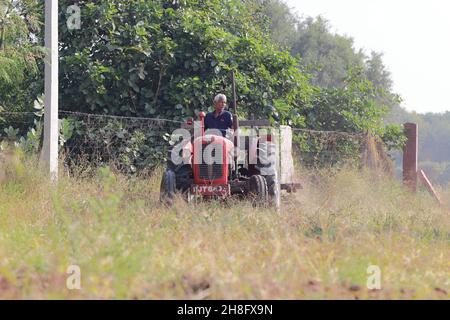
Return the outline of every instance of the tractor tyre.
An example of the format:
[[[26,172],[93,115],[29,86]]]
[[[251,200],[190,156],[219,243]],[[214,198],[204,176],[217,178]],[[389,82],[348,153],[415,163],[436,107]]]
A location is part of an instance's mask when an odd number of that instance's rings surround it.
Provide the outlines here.
[[[175,173],[171,170],[166,170],[163,174],[161,182],[160,191],[160,201],[165,204],[170,205],[174,202],[173,201],[176,191],[176,178]]]
[[[277,154],[277,149],[275,143],[271,142],[259,142],[257,152],[258,150],[258,162],[256,167],[261,175],[266,179],[268,191],[269,201],[269,205],[274,208],[279,209],[281,204],[281,190],[278,178],[277,166],[277,162],[276,158]]]
[[[184,193],[190,189],[190,187],[193,182],[193,176],[192,167],[189,165],[182,165],[177,167],[172,171],[174,171],[176,176],[176,187],[177,191]]]
[[[249,185],[248,184],[249,193],[252,203],[254,207],[267,207],[269,198],[268,192],[267,181],[263,176],[259,175],[252,175],[248,181]]]

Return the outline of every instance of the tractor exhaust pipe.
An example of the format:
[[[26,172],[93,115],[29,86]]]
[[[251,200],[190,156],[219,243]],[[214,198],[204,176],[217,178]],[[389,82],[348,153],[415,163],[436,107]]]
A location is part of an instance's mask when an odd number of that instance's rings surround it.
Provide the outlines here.
[[[231,71],[232,85],[233,103],[233,113],[236,114],[237,114],[237,103],[236,90],[236,86],[234,70]]]
[[[232,84],[233,104],[233,129],[235,133],[238,130],[239,126],[239,121],[237,113],[237,103],[236,86],[234,70],[231,71]],[[239,142],[236,135],[235,134],[234,142],[234,146],[237,147],[238,147],[238,142]]]

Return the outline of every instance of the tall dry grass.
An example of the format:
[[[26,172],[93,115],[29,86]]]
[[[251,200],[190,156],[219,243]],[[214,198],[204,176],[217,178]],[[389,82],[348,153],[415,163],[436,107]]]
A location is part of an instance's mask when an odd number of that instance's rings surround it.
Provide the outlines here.
[[[78,178],[61,171],[58,184],[53,187],[34,163],[16,155],[2,167],[7,169],[0,187],[0,298],[133,299],[293,299],[416,298],[448,299],[450,290],[450,220],[448,210],[440,208],[427,193],[412,195],[396,181],[349,169],[302,174],[304,189],[293,195],[284,195],[282,210],[278,213],[268,209],[254,209],[246,201],[208,202],[195,206],[187,205],[180,199],[170,208],[161,206],[158,201],[159,173],[147,178],[127,178],[104,168],[91,177]],[[381,291],[371,291],[366,288],[368,265],[378,265],[381,271]],[[81,268],[81,290],[67,290],[67,267],[76,264]]]

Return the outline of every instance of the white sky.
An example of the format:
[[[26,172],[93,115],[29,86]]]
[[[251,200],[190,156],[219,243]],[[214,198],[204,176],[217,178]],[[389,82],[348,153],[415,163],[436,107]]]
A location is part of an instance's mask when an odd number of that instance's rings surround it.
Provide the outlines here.
[[[288,5],[296,10],[299,14],[309,16],[321,15],[330,21],[333,31],[350,36],[354,39],[356,48],[364,48],[367,54],[372,50],[384,53],[384,62],[392,75],[395,92],[401,95],[403,99],[402,105],[407,109],[419,112],[439,112],[450,111],[450,1],[446,0],[320,0],[284,0]]]

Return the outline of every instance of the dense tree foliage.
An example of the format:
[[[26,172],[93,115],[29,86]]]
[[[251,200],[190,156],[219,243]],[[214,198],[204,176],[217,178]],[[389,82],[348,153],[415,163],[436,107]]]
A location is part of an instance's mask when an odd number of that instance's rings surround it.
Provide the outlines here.
[[[230,71],[234,70],[236,75],[239,115],[244,116],[269,117],[274,122],[318,130],[333,130],[354,133],[370,132],[383,138],[391,146],[399,146],[401,133],[397,127],[385,127],[382,120],[395,96],[391,92],[390,77],[383,64],[381,55],[374,53],[369,57],[354,50],[352,39],[332,33],[328,22],[321,18],[299,18],[277,0],[230,1],[214,0],[147,1],[141,0],[120,1],[112,0],[86,1],[60,0],[60,109],[106,115],[183,120],[211,108],[213,95],[222,92],[231,97]],[[135,167],[138,161],[143,167],[153,164],[164,151],[156,146],[154,136],[162,137],[161,127],[142,130],[124,128],[120,122],[105,123],[103,128],[89,128],[84,119],[66,125],[70,138],[67,145],[78,145],[84,135],[105,143],[104,151],[111,147],[110,141],[135,141],[124,149],[133,151],[123,162]],[[17,19],[22,21],[14,38],[5,37],[3,56],[13,57],[12,52],[33,52],[42,42],[42,2],[35,0],[9,0]],[[1,101],[19,99],[14,90],[24,95],[23,102],[15,105],[16,110],[30,110],[38,88],[42,91],[42,60],[23,58],[29,56],[21,54],[22,61],[31,62],[14,73],[3,64],[4,79],[0,79]],[[67,24],[67,8],[75,3],[81,8],[81,29],[69,30]],[[8,30],[10,24],[3,22],[3,30]]]
[[[282,0],[259,0],[265,14],[269,17],[270,25],[269,31],[273,40],[282,47],[290,50],[292,55],[301,57],[301,69],[309,72],[311,83],[316,89],[315,94],[309,109],[304,109],[307,127],[319,130],[333,130],[351,132],[368,131],[381,137],[390,148],[401,148],[403,141],[401,128],[396,125],[384,126],[382,123],[390,110],[400,102],[400,97],[392,92],[392,82],[390,74],[384,65],[381,53],[372,52],[368,56],[361,50],[356,50],[352,38],[332,32],[329,22],[322,17],[302,17],[293,12]]]
[[[43,57],[43,48],[39,46],[38,39],[42,37],[42,2],[37,0],[0,0],[0,107],[5,110],[31,110],[35,98],[42,92],[43,86],[41,79],[43,79],[41,58]]]
[[[230,70],[235,70],[238,90],[240,111],[244,114],[270,115],[274,104],[282,120],[301,121],[295,110],[304,109],[311,91],[306,76],[297,70],[298,62],[286,52],[280,51],[265,36],[254,22],[253,12],[240,1],[181,1],[179,7],[164,6],[163,1],[99,1],[95,4],[89,1],[79,1],[82,7],[83,23],[81,30],[69,31],[61,19],[61,40],[62,70],[60,104],[66,109],[116,115],[156,117],[179,119],[194,115],[196,111],[210,109],[212,97],[219,91],[231,96]],[[62,12],[73,1],[61,1]]]
[[[281,0],[258,0],[262,5],[264,13],[269,17],[270,25],[269,31],[273,40],[281,46],[289,49],[294,56],[299,55],[304,68],[312,74],[311,81],[314,85],[325,88],[332,88],[343,87],[349,75],[349,71],[356,68],[364,69],[364,77],[372,83],[376,89],[391,93],[392,89],[392,82],[391,77],[382,60],[383,54],[372,51],[368,56],[361,50],[355,50],[353,38],[332,32],[332,28],[328,20],[320,16],[316,17],[307,17],[299,16],[295,13]],[[397,96],[390,96],[391,101],[383,100],[395,105],[397,101]]]
[[[299,54],[302,58],[303,62],[311,71],[313,75],[312,83],[317,86],[331,88],[340,87],[346,78],[350,68],[359,67],[363,67],[364,55],[360,52],[355,52],[352,39],[347,37],[331,33],[328,21],[319,16],[318,18],[314,18],[308,17],[307,19],[299,21],[297,25],[297,36],[294,40],[291,51],[293,55]]]
[[[342,86],[348,75],[348,70],[357,67],[363,67],[366,57],[362,51],[356,51],[354,47],[353,39],[349,37],[333,33],[329,22],[324,17],[301,17],[294,13],[289,8],[282,0],[259,0],[264,7],[264,12],[270,19],[270,31],[272,39],[280,45],[289,49],[292,55],[299,55],[302,60],[302,65],[313,75],[311,79],[312,84],[321,87],[332,88]]]
[[[419,155],[420,167],[425,170],[427,174],[433,182],[443,185],[447,185],[450,181],[450,112],[439,114],[431,113],[421,114],[414,112],[409,112],[399,107],[394,107],[388,119],[388,123],[402,124],[408,122],[417,123],[419,128]],[[401,166],[399,155],[397,165]]]

